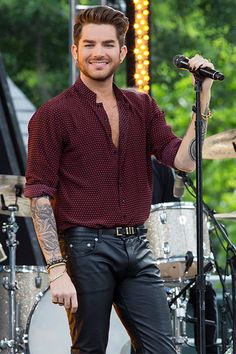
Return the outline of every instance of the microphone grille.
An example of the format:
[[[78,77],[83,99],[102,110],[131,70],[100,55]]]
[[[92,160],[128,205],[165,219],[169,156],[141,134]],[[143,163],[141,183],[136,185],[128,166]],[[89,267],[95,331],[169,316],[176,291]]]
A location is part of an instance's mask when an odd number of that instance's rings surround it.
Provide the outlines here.
[[[185,57],[183,55],[179,54],[180,55],[175,55],[173,58],[173,64],[178,67],[181,65],[181,59],[182,61]]]

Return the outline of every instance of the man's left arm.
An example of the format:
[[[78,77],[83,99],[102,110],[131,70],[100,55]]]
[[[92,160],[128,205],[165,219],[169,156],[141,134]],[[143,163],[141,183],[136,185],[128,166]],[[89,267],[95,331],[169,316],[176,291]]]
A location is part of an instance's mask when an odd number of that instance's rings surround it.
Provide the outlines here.
[[[185,171],[190,172],[195,169],[196,157],[196,144],[195,125],[196,115],[193,111],[192,119],[186,134],[183,139],[181,143],[175,158],[174,163],[176,169]],[[202,83],[202,86],[200,94],[200,100],[202,119],[202,141],[204,140],[207,130],[207,124],[208,122],[206,118],[209,114],[210,108],[211,88],[213,81],[213,79],[205,78]],[[207,67],[214,68],[213,64],[200,56],[197,55],[189,60],[189,64],[193,70],[197,70],[200,67]]]

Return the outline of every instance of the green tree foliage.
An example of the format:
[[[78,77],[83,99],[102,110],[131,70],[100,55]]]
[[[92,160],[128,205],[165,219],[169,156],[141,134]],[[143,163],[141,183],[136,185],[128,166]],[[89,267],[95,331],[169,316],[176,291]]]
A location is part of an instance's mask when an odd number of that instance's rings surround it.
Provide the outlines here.
[[[0,3],[0,49],[2,53],[6,68],[10,76],[32,101],[37,106],[68,86],[69,79],[68,68],[68,6],[66,0],[42,0],[38,1],[32,0],[1,0]]]

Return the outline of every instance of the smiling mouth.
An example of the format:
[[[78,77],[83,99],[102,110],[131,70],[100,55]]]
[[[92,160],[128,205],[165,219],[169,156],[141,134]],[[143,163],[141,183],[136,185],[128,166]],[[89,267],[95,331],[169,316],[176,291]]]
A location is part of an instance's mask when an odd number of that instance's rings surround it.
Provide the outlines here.
[[[108,64],[108,62],[106,61],[91,61],[88,63],[93,64]]]
[[[106,61],[90,61],[89,64],[91,65],[96,69],[101,69],[105,68],[108,64],[108,62]]]

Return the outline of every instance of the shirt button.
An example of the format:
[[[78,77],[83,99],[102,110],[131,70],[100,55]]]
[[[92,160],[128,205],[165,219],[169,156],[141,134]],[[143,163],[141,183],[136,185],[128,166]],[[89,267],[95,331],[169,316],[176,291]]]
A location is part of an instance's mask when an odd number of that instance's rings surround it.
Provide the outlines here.
[[[113,150],[113,153],[116,154],[117,154],[117,150]]]

